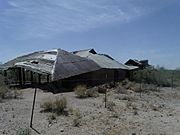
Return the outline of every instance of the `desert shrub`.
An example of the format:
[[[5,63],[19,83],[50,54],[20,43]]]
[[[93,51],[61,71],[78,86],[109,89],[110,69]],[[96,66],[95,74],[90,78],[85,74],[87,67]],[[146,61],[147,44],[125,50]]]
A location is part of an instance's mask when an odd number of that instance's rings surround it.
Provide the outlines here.
[[[136,99],[132,96],[130,95],[120,94],[122,95],[118,95],[116,98],[120,100],[125,100],[132,101]]]
[[[110,111],[114,111],[115,103],[112,101],[108,101],[107,104],[107,110]]]
[[[98,92],[100,93],[104,93],[102,94],[106,93],[107,89],[103,84],[102,86],[99,86],[98,88]]]
[[[98,92],[97,87],[92,87],[94,88],[87,89],[86,85],[77,85],[79,86],[75,87],[74,91],[77,97],[79,98],[94,97],[98,97],[99,96]]]
[[[75,87],[74,90],[75,93],[78,98],[83,98],[87,97],[87,89],[86,85],[79,85]]]
[[[53,113],[48,116],[48,120],[49,124],[52,124],[53,121],[56,120],[56,115]]]
[[[17,130],[16,135],[31,135],[31,131],[30,128],[21,128]]]
[[[5,98],[8,91],[8,89],[4,82],[4,78],[1,74],[0,77],[0,99],[4,99]]]
[[[68,113],[71,115],[73,115],[74,109],[71,107],[68,108]]]
[[[73,125],[75,127],[79,127],[81,122],[81,117],[82,119],[81,114],[79,110],[75,110],[74,112]]]
[[[133,76],[133,80],[136,82],[141,83],[143,82],[147,84],[153,84],[158,86],[169,87],[171,86],[171,81],[172,75],[171,71],[167,70],[164,68],[158,68],[154,69],[147,69],[139,70],[135,72],[134,72]]]
[[[87,89],[86,92],[87,97],[98,97],[99,95],[97,88],[98,87],[93,87],[95,88]]]
[[[65,114],[65,110],[67,107],[67,101],[65,97],[60,97],[62,98],[58,97],[54,100],[49,99],[45,101],[41,104],[41,108],[44,108],[44,111],[47,112],[52,112],[52,111],[59,115],[64,114]]]
[[[130,80],[126,79],[122,81],[121,84],[122,86],[126,86],[129,82],[129,81]]]
[[[18,90],[19,89],[15,89],[11,91],[13,91],[13,98],[15,99],[24,97],[23,96],[23,95],[22,91]]]
[[[53,101],[50,99],[49,99],[45,101],[41,104],[41,106],[39,107],[44,108],[44,111],[48,111],[46,112],[52,111],[53,107]]]
[[[122,86],[121,85],[121,84],[117,86],[115,90],[115,93],[120,94],[127,94],[127,90]]]
[[[56,105],[55,106],[54,110],[55,110],[57,114],[63,114],[64,113],[67,106],[67,101],[65,97],[59,98],[58,96],[55,101],[52,103]]]

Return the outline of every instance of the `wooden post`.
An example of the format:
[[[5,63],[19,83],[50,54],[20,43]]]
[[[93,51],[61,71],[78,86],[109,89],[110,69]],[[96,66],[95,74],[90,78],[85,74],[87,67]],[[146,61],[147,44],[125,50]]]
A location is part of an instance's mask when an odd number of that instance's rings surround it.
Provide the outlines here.
[[[41,84],[41,74],[38,74],[38,83]]]
[[[33,101],[32,110],[30,124],[30,128],[32,128],[36,133],[40,134],[40,132],[39,132],[34,128],[33,127],[33,122],[34,110],[36,99],[37,88],[35,88]]]
[[[47,76],[47,83],[49,83],[49,73]]]
[[[4,83],[7,84],[7,72],[8,71],[4,70]]]
[[[172,71],[172,78],[171,82],[172,84],[171,85],[173,90],[174,86],[174,71]]]
[[[7,72],[8,71],[4,70],[4,77],[7,77]]]
[[[30,76],[31,84],[33,84],[33,73],[34,72],[30,71]]]
[[[21,68],[18,68],[18,70],[19,76],[18,74],[19,78],[19,83],[21,87],[22,85],[22,75]]]
[[[105,109],[107,106],[107,88],[105,91]]]
[[[25,85],[26,80],[25,79],[25,70],[26,69],[22,68],[22,77],[23,83],[21,84]]]
[[[34,95],[33,103],[32,108],[31,119],[30,124],[31,129],[32,127],[33,121],[34,109],[36,97],[37,88],[35,88]]]
[[[140,72],[140,97],[142,97],[142,72]]]
[[[107,106],[107,89],[105,87],[105,109]],[[106,75],[106,79],[107,79],[107,73]],[[106,81],[107,81],[108,80],[106,80]]]

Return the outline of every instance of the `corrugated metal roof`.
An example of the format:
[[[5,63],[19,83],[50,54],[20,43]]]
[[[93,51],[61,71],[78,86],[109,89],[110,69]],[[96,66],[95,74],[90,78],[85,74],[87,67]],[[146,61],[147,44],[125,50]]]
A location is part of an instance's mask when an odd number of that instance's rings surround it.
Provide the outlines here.
[[[105,54],[94,54],[90,52],[91,49],[83,51],[77,51],[73,53],[77,55],[78,55],[78,56],[90,59],[97,63],[101,68],[112,69],[122,69],[129,70],[129,68],[123,64],[115,60],[111,57]]]
[[[20,57],[18,57],[10,61],[9,61],[1,66],[1,69],[7,70],[9,68],[18,67],[22,67],[35,72],[43,74],[51,74],[53,68],[54,62],[56,58],[57,54],[57,51],[55,50],[52,50],[48,51],[42,51],[31,53],[27,55],[24,55]],[[37,64],[32,61],[36,61],[39,63]]]
[[[83,58],[68,52],[60,49],[58,49],[58,53],[56,61],[54,66],[53,79],[52,77],[53,81],[54,81],[66,78],[77,75],[89,72],[95,71],[101,69],[101,67],[93,61],[85,58]]]
[[[104,54],[97,54],[95,50],[94,49],[90,49],[78,51],[71,53],[68,52],[60,49],[52,49],[54,50],[36,52],[16,58],[2,65],[2,69],[6,70],[9,68],[17,67],[21,67],[38,73],[45,74],[51,74],[52,76],[52,80],[54,81],[58,80],[63,79],[77,75],[94,71],[104,68],[107,69],[119,69],[132,70],[137,68],[138,67],[127,66],[123,64],[120,63],[109,56]]]

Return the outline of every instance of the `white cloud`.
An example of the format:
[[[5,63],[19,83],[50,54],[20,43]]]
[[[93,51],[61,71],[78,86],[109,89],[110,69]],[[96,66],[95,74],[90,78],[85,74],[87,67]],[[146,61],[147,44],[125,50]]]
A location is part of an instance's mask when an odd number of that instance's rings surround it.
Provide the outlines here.
[[[116,22],[120,23],[124,23],[129,22],[134,19],[144,15],[148,13],[153,9],[151,8],[143,8],[144,6],[137,4],[131,0],[97,0],[53,0],[28,0],[24,1],[20,0],[8,0],[9,4],[12,8],[3,9],[3,10],[0,14],[0,35],[3,34],[2,28],[4,30],[10,31],[11,37],[22,39],[29,38],[44,37],[48,37],[57,34],[70,31],[76,32],[85,31],[90,29],[99,27]]]

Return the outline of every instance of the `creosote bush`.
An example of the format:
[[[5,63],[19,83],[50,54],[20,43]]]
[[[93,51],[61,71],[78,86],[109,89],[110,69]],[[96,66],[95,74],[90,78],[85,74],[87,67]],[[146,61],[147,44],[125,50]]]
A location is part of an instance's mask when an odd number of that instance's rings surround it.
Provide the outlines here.
[[[67,107],[67,101],[65,97],[57,97],[55,100],[49,99],[43,103],[41,104],[41,108],[44,108],[44,111],[48,112],[52,112],[52,111],[57,114],[60,115],[65,114],[65,110]]]
[[[65,97],[59,98],[60,97],[56,98],[55,102],[52,104],[55,104],[55,108],[54,108],[57,114],[63,114],[64,113],[66,108],[67,108],[67,101]]]
[[[78,98],[86,98],[87,96],[87,86],[85,85],[79,85],[75,87],[74,90],[75,93]]]
[[[78,85],[78,86],[74,88],[75,95],[79,98],[95,97],[96,97],[100,96],[99,95],[97,91],[98,91],[96,87],[94,87],[89,89],[88,90],[86,85]]]
[[[49,99],[45,101],[41,104],[41,106],[40,107],[45,109],[43,110],[49,112],[52,111],[53,107],[53,101],[50,99]]]

